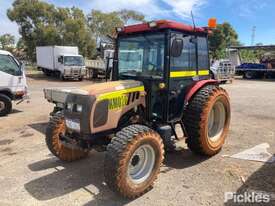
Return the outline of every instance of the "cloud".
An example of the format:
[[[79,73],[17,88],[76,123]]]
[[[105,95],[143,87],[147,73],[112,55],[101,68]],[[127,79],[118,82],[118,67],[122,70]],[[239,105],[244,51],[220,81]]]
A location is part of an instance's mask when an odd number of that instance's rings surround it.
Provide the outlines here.
[[[75,6],[80,8],[86,13],[90,12],[93,8],[105,12],[118,11],[122,9],[126,9],[133,10],[143,13],[146,17],[147,20],[158,19],[175,19],[188,20],[190,17],[190,13],[192,9],[196,17],[199,12],[200,7],[207,3],[208,0],[93,0],[89,1],[85,0],[44,0],[45,1],[53,4],[60,7],[70,7]],[[10,33],[16,36],[17,40],[19,37],[18,28],[16,23],[11,22],[6,15],[7,9],[11,7],[13,0],[0,0],[0,23],[1,27],[0,34],[1,35],[5,33]]]
[[[156,16],[161,14],[162,8],[158,6],[158,5],[156,0],[103,0],[92,0],[94,1],[90,2],[90,8],[100,10],[106,12],[118,11],[122,9],[126,9],[133,10],[140,12],[146,15],[147,17],[152,18],[156,17]]]
[[[176,16],[182,19],[188,19],[190,16],[191,10],[196,13],[200,7],[206,3],[206,0],[104,0],[106,1],[100,0],[93,0],[89,5],[92,9],[96,9],[107,12],[116,11],[123,9],[128,9],[135,10],[142,13],[149,19],[171,18]]]
[[[171,10],[180,17],[184,19],[189,18],[190,16],[191,11],[194,13],[196,13],[200,7],[206,4],[207,3],[206,0],[163,0],[163,2],[164,2],[171,7]]]

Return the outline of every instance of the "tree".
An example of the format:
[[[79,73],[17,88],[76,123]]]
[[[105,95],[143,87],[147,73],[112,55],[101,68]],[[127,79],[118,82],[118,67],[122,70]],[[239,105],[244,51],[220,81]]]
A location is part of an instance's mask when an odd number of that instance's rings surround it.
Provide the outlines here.
[[[212,35],[209,36],[209,47],[211,56],[215,59],[220,58],[224,58],[226,49],[227,48],[231,46],[236,46],[240,45],[239,41],[238,40],[238,35],[237,33],[231,25],[227,22],[226,22],[222,24],[219,24],[215,30],[214,30]]]
[[[90,14],[88,15],[89,25],[94,36],[96,37],[109,35],[113,37],[115,30],[116,27],[121,27],[126,24],[130,21],[139,22],[144,21],[144,15],[132,10],[124,10],[126,9],[116,12],[104,13],[98,10],[92,10]]]
[[[19,26],[19,32],[26,47],[27,54],[31,60],[35,60],[35,50],[36,46],[58,45],[73,46],[78,46],[81,54],[90,58],[95,50],[95,40],[92,36],[91,32],[89,28],[83,11],[77,8],[57,8],[53,5],[39,0],[15,0],[12,5],[12,8],[7,11],[7,15],[11,21],[15,21]]]
[[[15,42],[15,37],[13,35],[9,34],[5,34],[1,36],[0,37],[0,43],[1,49],[6,50],[14,46]]]
[[[121,20],[123,21],[124,25],[127,25],[132,19],[132,21],[143,22],[145,17],[144,16],[144,15],[138,12],[132,10],[128,10],[124,9],[118,12],[117,13]]]

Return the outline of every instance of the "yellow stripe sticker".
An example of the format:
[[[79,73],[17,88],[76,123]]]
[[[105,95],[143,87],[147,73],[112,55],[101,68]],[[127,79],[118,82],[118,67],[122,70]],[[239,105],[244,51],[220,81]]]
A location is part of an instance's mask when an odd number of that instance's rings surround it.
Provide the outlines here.
[[[184,77],[192,77],[197,75],[197,72],[195,71],[172,71],[174,72],[170,72],[170,76],[171,78]],[[199,75],[203,76],[204,75],[209,75],[209,70],[199,70]]]
[[[98,98],[98,100],[103,100],[116,98],[125,94],[132,92],[140,92],[144,91],[144,86],[140,86],[138,87],[137,87],[126,89],[116,91],[103,94],[101,94]]]

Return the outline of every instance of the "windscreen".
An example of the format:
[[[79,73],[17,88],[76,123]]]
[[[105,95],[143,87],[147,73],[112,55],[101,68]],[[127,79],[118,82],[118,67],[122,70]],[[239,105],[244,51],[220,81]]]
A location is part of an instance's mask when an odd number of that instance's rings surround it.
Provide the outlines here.
[[[121,76],[148,76],[156,78],[162,78],[164,71],[164,57],[165,39],[164,34],[155,34],[153,35],[145,34],[137,36],[133,37],[121,38],[119,40],[118,56],[119,64],[118,62],[119,74]]]
[[[21,75],[21,71],[19,66],[11,56],[5,55],[0,55],[0,71],[7,73],[11,75],[13,75],[17,76]]]
[[[84,62],[83,57],[79,56],[65,56],[64,59],[64,65],[67,66],[84,66]]]

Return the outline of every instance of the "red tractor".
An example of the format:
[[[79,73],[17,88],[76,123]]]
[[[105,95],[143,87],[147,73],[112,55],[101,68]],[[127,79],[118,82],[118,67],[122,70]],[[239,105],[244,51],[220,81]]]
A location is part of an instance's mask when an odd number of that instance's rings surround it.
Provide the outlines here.
[[[73,161],[87,156],[89,151],[94,148],[100,148],[106,151],[104,171],[106,184],[113,190],[126,197],[133,198],[140,196],[151,188],[158,175],[164,158],[165,148],[169,148],[173,138],[178,139],[175,128],[175,124],[180,124],[186,137],[186,142],[191,151],[198,154],[210,156],[217,154],[221,149],[228,133],[230,121],[230,106],[228,94],[216,81],[209,79],[208,28],[197,28],[172,21],[162,20],[117,28],[116,48],[111,75],[113,81],[94,84],[80,88],[58,92],[58,98],[54,99],[54,91],[47,90],[44,95],[51,91],[51,101],[57,104],[48,126],[46,134],[46,142],[49,149],[55,156],[65,161]]]

